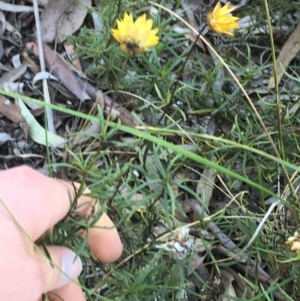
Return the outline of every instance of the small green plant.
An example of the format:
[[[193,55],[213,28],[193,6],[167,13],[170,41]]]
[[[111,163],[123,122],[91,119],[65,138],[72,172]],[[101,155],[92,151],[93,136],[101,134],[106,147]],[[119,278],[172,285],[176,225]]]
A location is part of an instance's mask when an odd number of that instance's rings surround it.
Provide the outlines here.
[[[272,73],[272,53],[265,19],[273,19],[273,15],[267,15],[263,4],[251,1],[241,10],[232,11],[228,4],[207,10],[210,32],[200,41],[187,30],[181,30],[185,25],[178,20],[186,13],[180,9],[180,1],[162,3],[175,11],[169,11],[158,5],[141,0],[137,1],[103,1],[101,10],[96,11],[103,24],[103,30],[82,27],[77,36],[70,37],[82,62],[87,66],[84,71],[89,78],[116,107],[103,111],[103,104],[95,104],[88,114],[22,97],[28,101],[41,103],[83,121],[69,137],[72,141],[63,158],[48,166],[63,171],[71,179],[89,187],[100,208],[89,220],[82,220],[73,212],[44,237],[44,244],[62,244],[74,249],[84,262],[84,270],[80,282],[88,300],[134,300],[141,301],[174,300],[217,300],[225,297],[229,300],[296,300],[300,298],[299,256],[294,257],[284,243],[287,239],[292,245],[292,249],[299,249],[296,240],[287,238],[296,230],[300,216],[297,192],[299,185],[299,111],[297,106],[300,98],[286,83],[290,81],[297,82],[296,76],[283,78],[279,95],[267,89],[267,82]],[[118,229],[124,245],[124,253],[117,263],[105,264],[99,263],[87,248],[86,239],[78,236],[78,230],[86,231],[104,211],[108,212]],[[269,2],[270,10],[279,14],[274,23],[281,26],[286,18],[286,12],[295,11],[296,3],[276,0]],[[248,13],[251,17],[250,30],[238,30],[237,20]],[[100,131],[92,134],[86,130],[88,124],[98,124]],[[299,55],[289,70],[298,76]],[[185,227],[189,229],[186,240],[178,236]],[[3,94],[13,95],[2,90]]]

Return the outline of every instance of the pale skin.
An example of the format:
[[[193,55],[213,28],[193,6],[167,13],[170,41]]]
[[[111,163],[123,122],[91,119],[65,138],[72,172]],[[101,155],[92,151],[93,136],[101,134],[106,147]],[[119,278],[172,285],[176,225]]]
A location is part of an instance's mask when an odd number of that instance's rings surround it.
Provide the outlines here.
[[[21,301],[40,301],[43,293],[47,293],[50,301],[86,301],[84,295],[76,279],[81,270],[80,260],[73,261],[74,253],[65,247],[59,246],[52,246],[47,248],[53,261],[60,269],[51,266],[48,259],[39,252],[30,240],[36,241],[49,229],[66,216],[70,208],[70,197],[75,198],[75,192],[72,184],[47,177],[28,167],[22,166],[0,172],[0,296],[0,300]],[[122,252],[122,245],[118,233],[109,217],[104,213],[97,223],[98,228],[90,229],[88,235],[88,243],[92,251],[98,259],[104,262],[112,262],[118,259]],[[95,203],[95,199],[85,196],[78,198],[78,212],[84,215],[89,215]],[[72,256],[70,274],[73,282],[67,277],[62,275],[61,270],[66,261],[62,259]],[[14,220],[3,204],[7,206],[17,223]],[[27,238],[23,231],[31,238]]]

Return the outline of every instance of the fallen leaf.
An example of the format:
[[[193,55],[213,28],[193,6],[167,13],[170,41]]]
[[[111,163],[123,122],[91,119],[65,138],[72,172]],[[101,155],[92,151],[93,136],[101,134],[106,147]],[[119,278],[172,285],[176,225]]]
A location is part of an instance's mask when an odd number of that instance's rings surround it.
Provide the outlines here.
[[[32,60],[28,54],[28,50],[26,49],[25,49],[21,52],[21,56],[22,54],[24,64],[26,64],[29,69],[34,73],[32,74],[35,74],[39,72],[40,72],[40,68],[33,59]]]
[[[34,10],[33,7],[24,5],[19,5],[7,3],[5,3],[9,1],[0,1],[0,7],[2,11],[7,11],[17,13],[32,12]]]
[[[281,50],[277,60],[276,66],[277,70],[277,74],[278,84],[281,80],[285,70],[288,66],[291,61],[297,54],[300,50],[300,22],[299,22],[296,28],[287,41]],[[274,77],[271,77],[269,81],[268,88],[271,89],[275,87],[275,82]]]
[[[4,33],[6,29],[6,19],[4,14],[1,10],[0,12],[0,35],[1,37]]]
[[[207,268],[204,264],[202,264],[197,268],[193,269],[193,268],[191,265],[191,270],[193,270],[193,273],[190,273],[187,278],[188,282],[189,280],[188,288],[193,291],[203,292],[203,290],[209,281],[210,277],[210,274]],[[208,299],[204,299],[204,298],[201,300],[210,300]],[[198,300],[200,299],[196,299],[194,300]],[[198,280],[201,279],[201,281]]]
[[[49,145],[52,147],[64,147],[66,140],[62,137],[45,130],[36,120],[31,113],[24,103],[21,99],[18,99],[19,104],[21,111],[22,116],[24,117],[28,125],[28,134],[36,143],[44,145]],[[47,138],[46,135],[46,131],[47,133]]]
[[[85,142],[89,140],[94,138],[96,134],[99,134],[101,130],[101,127],[99,123],[97,122],[91,122],[86,128],[81,130],[78,136],[76,136],[74,140],[73,145],[77,145]]]
[[[58,82],[58,79],[50,73],[46,71],[42,72],[40,72],[35,75],[32,81],[33,87],[37,89],[36,84],[38,81],[42,81],[46,79],[47,80],[54,80]]]
[[[64,46],[67,54],[70,59],[71,63],[78,71],[82,72],[81,63],[79,59],[75,49],[73,45],[65,41]]]
[[[1,145],[7,142],[8,141],[13,141],[16,139],[14,139],[8,134],[4,132],[0,132],[0,145]]]
[[[3,75],[0,79],[0,88],[3,88],[4,84],[10,82],[8,83],[13,82],[17,79],[21,77],[26,71],[27,70],[27,66],[26,64],[22,64],[22,65],[18,67],[13,69],[7,73]]]
[[[71,64],[61,57],[60,54],[52,50],[50,47],[45,44],[43,44],[45,60],[47,67],[56,78],[71,92],[83,102],[91,98],[87,94],[81,87],[72,71]],[[31,42],[26,44],[26,47],[31,51],[38,57],[39,55],[39,49],[36,43]]]
[[[223,267],[221,271],[221,277],[223,285],[226,283],[224,283],[224,279],[223,277],[225,276],[224,272],[229,273],[232,275],[226,278],[230,278],[233,277],[233,280],[230,282],[234,281],[235,292],[237,293],[237,297],[242,298],[242,296],[244,300],[249,300],[253,298],[254,296],[253,291],[250,286],[246,283],[241,275],[233,270],[233,269],[227,267]]]
[[[6,30],[10,32],[14,35],[19,38],[22,38],[22,36],[20,32],[12,25],[10,23],[6,22]]]
[[[189,39],[190,39],[194,44],[196,40],[196,45],[198,45],[205,53],[205,48],[201,39],[198,38],[197,40],[197,36],[192,32],[188,32],[185,36]]]
[[[15,123],[19,123],[24,122],[25,119],[24,118],[21,114],[20,109],[19,107],[6,98],[4,96],[0,95],[0,113],[6,117],[10,120]]]
[[[207,252],[205,255],[200,257],[200,256],[196,254],[196,256],[195,254],[193,258],[189,263],[189,267],[193,270],[195,270],[199,268],[203,263],[203,262],[207,256]]]
[[[7,160],[19,158],[25,159],[32,158],[44,158],[44,156],[35,154],[23,154],[17,153],[19,154],[9,155],[0,155],[0,158],[3,159]],[[0,142],[1,140],[1,134],[3,133],[0,133]],[[14,140],[13,138],[12,140]]]
[[[72,34],[79,29],[83,22],[87,14],[87,10],[86,6],[91,6],[91,0],[83,0],[79,1],[71,0],[62,1],[58,0],[51,0],[44,9],[41,15],[41,30],[43,41],[49,43],[53,42],[56,37],[58,42],[58,43],[62,43],[68,35]]]
[[[223,270],[221,270],[221,277],[223,286],[225,290],[225,294],[222,294],[219,299],[223,301],[227,301],[232,300],[237,297],[235,291],[234,286],[233,288],[232,282],[234,281],[234,277],[227,271]]]
[[[199,181],[197,185],[196,191],[198,195],[201,195],[201,199],[203,200],[207,207],[208,207],[213,191],[214,187],[214,184],[216,176],[216,172],[215,170],[210,168],[206,168],[203,172]],[[211,160],[216,161],[215,157]]]
[[[136,126],[136,123],[134,118],[130,111],[129,111],[123,107],[115,101],[114,101],[108,97],[105,97],[105,110],[106,114],[110,115],[112,119],[119,118],[122,124],[127,126],[134,127]]]

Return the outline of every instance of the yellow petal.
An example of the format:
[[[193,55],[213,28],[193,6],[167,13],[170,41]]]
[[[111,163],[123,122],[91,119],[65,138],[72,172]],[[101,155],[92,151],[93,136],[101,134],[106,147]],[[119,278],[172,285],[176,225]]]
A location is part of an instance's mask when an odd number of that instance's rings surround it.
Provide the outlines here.
[[[237,22],[240,18],[232,16],[230,12],[234,10],[236,8],[235,6],[231,7],[229,1],[225,6],[221,7],[221,3],[219,2],[216,6],[213,11],[207,14],[207,23],[209,28],[217,33],[221,33],[226,34],[230,36],[234,36],[232,30],[235,29],[239,28],[239,26]]]
[[[125,11],[123,19],[117,21],[117,28],[112,30],[112,34],[115,39],[120,43],[120,48],[124,51],[130,55],[134,53],[140,53],[148,49],[148,48],[156,46],[159,42],[159,38],[156,34],[158,33],[158,28],[152,29],[153,23],[153,19],[147,19],[146,14],[144,14],[139,17],[134,22],[133,19],[132,14],[127,14]]]

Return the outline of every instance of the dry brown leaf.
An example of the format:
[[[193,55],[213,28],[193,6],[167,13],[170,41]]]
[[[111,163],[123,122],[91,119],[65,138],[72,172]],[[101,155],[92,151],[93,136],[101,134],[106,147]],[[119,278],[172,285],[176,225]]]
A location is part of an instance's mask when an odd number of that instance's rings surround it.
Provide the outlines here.
[[[80,131],[80,135],[75,138],[73,144],[73,145],[77,145],[85,142],[94,137],[95,135],[100,133],[101,127],[99,123],[91,122],[86,128]]]
[[[64,46],[68,56],[70,58],[71,62],[71,63],[78,71],[82,72],[81,64],[79,59],[76,53],[76,51],[73,45],[67,42],[64,42]]]
[[[39,73],[40,71],[40,67],[36,64],[34,60],[30,58],[29,54],[28,56],[28,51],[29,50],[25,49],[21,52],[21,55],[23,58],[24,65],[25,63],[29,69],[35,74]]]
[[[229,272],[225,270],[221,270],[221,277],[223,286],[225,290],[225,294],[222,294],[219,299],[223,301],[228,301],[233,299],[237,297],[236,294],[235,290],[232,284],[233,280],[234,282],[234,277]]]
[[[113,119],[115,118],[119,118],[122,124],[125,125],[132,127],[136,127],[136,123],[133,116],[130,111],[129,111],[108,97],[105,97],[105,110],[106,114],[110,114]]]
[[[27,70],[27,66],[26,64],[22,64],[22,65],[9,71],[9,72],[3,75],[0,79],[0,88],[4,88],[2,87],[7,83],[12,83],[16,80],[20,78],[26,71]]]
[[[178,186],[180,182],[180,185],[185,177],[185,174],[183,173],[177,173],[175,176],[176,181],[177,179],[176,184],[171,185],[172,190],[175,196],[178,196],[179,194],[179,190]]]
[[[86,6],[91,6],[91,0],[81,0],[80,2],[73,0],[67,0],[63,1],[59,0],[51,0],[44,9],[41,16],[41,29],[42,37],[44,42],[50,43],[54,41],[56,36],[58,43],[62,43],[65,39],[67,35],[71,35],[80,28],[87,14]]]
[[[15,123],[20,123],[25,121],[24,117],[21,115],[20,108],[16,105],[6,98],[4,96],[0,95],[0,113]]]
[[[200,256],[196,254],[193,258],[189,263],[189,267],[193,270],[195,270],[199,268],[203,263],[203,262],[207,256],[207,252],[205,255],[200,257]]]
[[[57,53],[45,44],[43,45],[44,51],[45,61],[48,69],[50,69],[52,74],[71,92],[83,102],[84,101],[90,98],[80,86],[78,82],[71,69],[71,64],[69,63]],[[31,42],[26,44],[26,47],[31,51],[37,56],[39,56],[39,51],[38,47],[36,43]]]
[[[300,22],[299,22],[296,28],[287,41],[281,50],[281,51],[278,57],[276,65],[277,69],[277,72],[278,84],[284,74],[285,69],[286,69],[291,61],[296,55],[300,50]],[[275,87],[275,82],[274,77],[271,77],[269,81],[268,88],[270,88],[271,89]]]
[[[221,273],[221,277],[222,279],[224,274],[222,274],[225,270],[228,274],[229,272],[234,279],[233,280],[235,283],[235,292],[236,292],[238,297],[240,298],[244,297],[244,300],[248,300],[254,297],[251,287],[244,281],[243,277],[232,269],[227,267],[223,267]]]
[[[201,39],[198,38],[198,40],[197,37],[193,32],[188,32],[185,36],[193,42],[195,42],[197,40],[196,44],[197,45],[205,52],[205,48]]]

